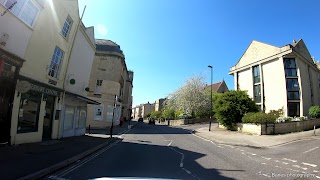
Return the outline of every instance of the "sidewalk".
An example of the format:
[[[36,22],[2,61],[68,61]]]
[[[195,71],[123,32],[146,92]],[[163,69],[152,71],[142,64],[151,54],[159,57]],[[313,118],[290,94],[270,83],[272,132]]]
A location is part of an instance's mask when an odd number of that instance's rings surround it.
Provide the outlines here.
[[[46,141],[38,143],[34,143],[0,147],[0,164],[1,168],[0,179],[18,179],[23,177],[26,179],[34,179],[42,176],[64,167],[108,145],[119,139],[117,138],[109,138],[109,135],[96,133],[96,134],[72,137],[55,140]],[[118,134],[128,129],[126,122],[123,127],[116,126],[113,133]],[[136,121],[133,121],[132,124],[136,124]]]
[[[301,132],[279,135],[251,135],[234,131],[228,131],[217,127],[217,123],[213,123],[210,131],[208,131],[208,127],[203,127],[195,130],[194,133],[197,135],[210,140],[217,143],[225,144],[242,146],[246,146],[260,148],[272,147],[282,145],[288,143],[305,139],[317,138],[320,139],[320,129],[316,129],[316,136],[314,136],[314,132],[313,130]]]

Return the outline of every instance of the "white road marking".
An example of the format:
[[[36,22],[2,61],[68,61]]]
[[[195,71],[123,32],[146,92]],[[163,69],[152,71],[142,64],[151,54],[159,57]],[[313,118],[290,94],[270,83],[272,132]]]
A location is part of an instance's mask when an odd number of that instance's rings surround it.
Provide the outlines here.
[[[281,161],[275,160],[273,161],[278,162],[279,162]]]
[[[170,146],[171,145],[173,141],[172,140],[168,140],[170,141],[168,145],[166,146]]]
[[[240,149],[240,151],[245,151],[241,149]]]
[[[200,136],[196,135],[197,134],[192,134],[192,135],[197,137],[205,141],[211,142],[212,144],[216,145],[216,143],[215,143],[211,140],[209,140]]]
[[[295,172],[300,172],[297,170],[291,170]]]
[[[57,175],[57,177],[62,177],[71,172],[80,167],[86,163],[90,161],[94,158],[98,156],[115,145],[121,141],[122,140],[118,140],[108,146],[104,148],[93,154],[93,155],[79,163],[80,164],[74,164],[76,165],[69,167],[71,168],[68,168]]]
[[[272,159],[270,158],[266,158],[268,157],[261,156],[261,158],[268,160]]]
[[[280,168],[282,167],[276,166],[274,167]]]
[[[232,148],[234,148],[234,146],[226,144],[218,144],[221,145],[226,146]]]
[[[288,158],[283,158],[283,160],[285,160],[293,162],[297,162],[297,160],[287,159]]]
[[[320,176],[314,176],[319,179],[320,179]]]
[[[303,165],[305,165],[313,167],[317,167],[317,165],[308,163],[302,162]]]
[[[224,147],[218,146],[216,147],[222,148]]]
[[[291,165],[294,167],[299,168],[305,170],[309,169],[308,168],[302,167],[298,165]]]
[[[292,171],[294,169],[289,168],[285,168]]]
[[[260,164],[266,165],[266,163],[262,163]]]
[[[320,171],[314,170],[313,171],[313,172],[318,173]]]
[[[304,153],[304,154],[312,151],[320,147],[316,147],[314,148],[313,148],[302,153]]]
[[[266,174],[262,174],[262,175],[270,178],[271,176]]]
[[[254,156],[256,155],[256,154],[248,152],[247,153]]]
[[[243,155],[247,155],[243,152],[242,153]]]

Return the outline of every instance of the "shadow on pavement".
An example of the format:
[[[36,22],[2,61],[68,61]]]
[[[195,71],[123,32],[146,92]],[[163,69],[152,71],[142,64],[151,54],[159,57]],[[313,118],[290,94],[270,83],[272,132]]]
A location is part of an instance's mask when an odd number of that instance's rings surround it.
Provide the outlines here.
[[[127,134],[189,134],[191,133],[190,130],[186,130],[178,127],[178,126],[176,127],[164,125],[151,125],[147,123],[141,122],[139,122],[134,129],[126,133]]]
[[[145,144],[141,143],[121,142],[120,143],[79,168],[62,177],[68,179],[84,179],[101,178],[105,177],[112,178],[126,177],[135,178],[154,178],[177,179],[234,179],[222,175],[221,173],[225,171],[231,171],[230,173],[236,172],[245,173],[245,171],[240,169],[221,169],[219,170],[211,168],[209,169],[205,168],[198,163],[197,160],[207,155],[186,150],[176,147]],[[183,165],[180,165],[182,161]]]
[[[51,140],[38,143],[34,143],[17,145],[2,147],[0,149],[0,166],[1,168],[0,179],[17,179],[48,167],[61,162],[65,160],[97,146],[104,143],[114,140],[109,138],[93,137],[83,135],[85,136],[70,137],[57,140]]]

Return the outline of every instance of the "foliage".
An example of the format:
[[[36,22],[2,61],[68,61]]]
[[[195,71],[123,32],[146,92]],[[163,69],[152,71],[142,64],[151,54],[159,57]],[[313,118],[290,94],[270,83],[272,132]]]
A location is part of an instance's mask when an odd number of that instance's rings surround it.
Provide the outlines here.
[[[276,116],[272,114],[267,114],[262,112],[258,112],[254,113],[255,112],[250,112],[246,114],[242,117],[242,122],[245,123],[251,123],[260,124],[271,123],[275,123],[276,119]]]
[[[169,108],[176,110],[175,117],[183,113],[194,113],[195,116],[202,116],[205,114],[209,114],[210,110],[210,93],[206,87],[206,85],[204,81],[206,79],[202,76],[194,76],[189,79],[187,79],[184,85],[171,94],[168,98],[165,103],[166,107]]]
[[[282,107],[281,109],[275,110],[269,110],[271,111],[267,114],[270,114],[276,116],[276,118],[281,117],[279,116],[283,116],[284,112]]]
[[[150,117],[152,117],[156,119],[163,117],[161,116],[161,114],[162,116],[161,111],[154,111],[150,113]]]
[[[311,117],[315,118],[319,118],[320,116],[320,107],[318,106],[313,106],[309,108],[309,113],[308,113]]]
[[[174,119],[175,115],[175,111],[173,109],[169,108],[164,108],[166,109],[163,109],[162,113],[162,117],[166,119]]]
[[[175,111],[175,117],[176,119],[180,116],[179,115],[184,113],[184,111],[182,110],[177,110],[179,111]]]
[[[144,116],[146,117],[150,117],[151,115],[151,113],[149,113]]]
[[[244,115],[245,114],[249,112],[257,112],[258,110],[257,106],[256,106],[254,101],[248,96],[246,91],[242,91],[238,90],[237,91],[231,90],[219,95],[215,97],[214,110],[214,115],[217,120],[223,125],[228,128],[231,129],[235,123],[241,122],[241,120]]]
[[[290,122],[294,119],[291,117],[283,117],[281,116],[276,119],[276,123]]]

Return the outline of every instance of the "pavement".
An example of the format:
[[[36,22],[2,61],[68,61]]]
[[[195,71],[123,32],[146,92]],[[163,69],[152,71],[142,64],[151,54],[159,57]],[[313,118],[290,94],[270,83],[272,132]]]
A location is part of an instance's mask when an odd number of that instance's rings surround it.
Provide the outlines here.
[[[0,166],[1,168],[0,179],[37,179],[73,163],[120,139],[116,136],[110,139],[110,131],[107,129],[101,129],[90,132],[91,134],[86,133],[85,135],[81,136],[71,137],[54,140],[52,140],[36,143],[32,143],[0,147]],[[116,126],[114,127],[113,134],[121,135],[123,133],[128,130],[128,122],[125,122],[122,127]],[[132,121],[131,125],[137,124],[137,121]]]
[[[206,127],[196,127],[193,132],[194,134],[206,139],[217,143],[233,145],[242,146],[254,147],[259,148],[267,148],[279,146],[303,140],[312,139],[320,139],[320,129],[316,129],[314,136],[314,130],[286,134],[276,135],[252,135],[238,132],[234,131],[229,131],[224,129],[218,128],[218,123],[213,123],[210,131],[208,130],[210,125],[202,125]],[[192,127],[192,125],[188,126],[180,126],[188,130],[188,127]]]

